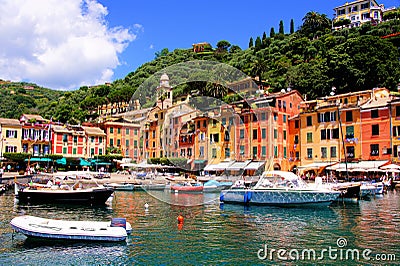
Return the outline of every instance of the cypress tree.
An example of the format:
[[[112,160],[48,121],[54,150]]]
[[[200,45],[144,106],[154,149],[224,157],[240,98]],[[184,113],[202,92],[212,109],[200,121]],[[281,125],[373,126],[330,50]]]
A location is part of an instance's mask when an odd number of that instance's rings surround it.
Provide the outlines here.
[[[250,36],[249,44],[249,48],[250,48],[254,46],[253,42],[253,38],[251,37]]]
[[[258,50],[262,49],[262,44],[261,39],[259,36],[256,38],[255,45],[256,50]]]
[[[293,34],[294,32],[294,21],[295,20],[291,19],[290,26],[290,34]]]
[[[262,39],[262,47],[265,48],[267,43],[267,37],[265,31],[264,31]]]
[[[279,34],[285,35],[284,34],[284,25],[282,19],[279,24]]]
[[[274,27],[271,27],[270,32],[270,38],[273,38],[275,36],[275,32]]]

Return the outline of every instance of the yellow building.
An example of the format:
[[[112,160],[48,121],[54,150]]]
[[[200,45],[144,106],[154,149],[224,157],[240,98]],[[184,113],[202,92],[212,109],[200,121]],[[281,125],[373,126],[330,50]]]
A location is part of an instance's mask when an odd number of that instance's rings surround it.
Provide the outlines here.
[[[398,163],[400,162],[400,98],[396,98],[391,101],[390,105],[391,110],[390,114],[392,127],[391,136],[391,140],[393,149],[392,154],[392,158],[391,158],[393,162]]]
[[[12,153],[22,152],[21,140],[22,132],[22,128],[20,123],[19,120],[15,119],[0,118],[0,135],[1,141],[0,146],[1,144],[0,151],[0,159],[2,159],[4,153],[7,152],[14,152]]]
[[[333,21],[335,24],[335,22],[347,19],[350,20],[350,27],[356,27],[362,24],[367,22],[371,22],[378,23],[382,21],[383,14],[385,11],[384,5],[379,3],[374,0],[356,0],[358,1],[348,2],[340,6],[334,8],[335,14]]]
[[[223,144],[224,146],[223,136],[224,128],[222,124],[215,118],[210,118],[208,121],[208,126],[207,130],[208,134],[208,139],[205,140],[208,142],[208,149],[207,151],[209,160],[209,164],[214,164],[219,163],[224,157],[225,159],[225,154],[223,157]]]
[[[82,126],[83,131],[84,130],[86,137],[86,151],[85,158],[94,158],[98,155],[102,155],[106,154],[105,149],[106,151],[106,134],[101,128],[97,127]]]
[[[360,106],[368,101],[371,96],[371,90],[363,91],[325,97],[311,101],[307,101],[303,103],[303,109],[300,115],[300,129],[301,135],[300,139],[301,147],[301,165],[298,169],[309,170],[313,170],[318,172],[328,165],[346,159],[349,161],[359,160],[362,158],[361,135],[361,119]]]

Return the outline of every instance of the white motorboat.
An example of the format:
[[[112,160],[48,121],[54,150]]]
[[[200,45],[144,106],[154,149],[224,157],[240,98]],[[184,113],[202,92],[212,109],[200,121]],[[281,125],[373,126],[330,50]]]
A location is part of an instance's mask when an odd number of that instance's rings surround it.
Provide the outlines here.
[[[110,222],[88,221],[79,221],[61,220],[49,219],[33,216],[25,215],[13,218],[10,223],[12,228],[17,232],[19,232],[29,237],[58,240],[68,240],[91,241],[105,241],[112,242],[125,240],[128,234],[132,233],[132,228],[129,222],[127,222],[125,218],[113,218]]]
[[[221,202],[228,203],[254,204],[257,205],[269,205],[290,206],[310,204],[327,205],[338,198],[342,192],[323,187],[319,188],[311,188],[299,177],[292,172],[278,171],[265,171],[254,187],[248,187],[238,186],[236,189],[235,184],[230,189],[221,191],[220,198]]]

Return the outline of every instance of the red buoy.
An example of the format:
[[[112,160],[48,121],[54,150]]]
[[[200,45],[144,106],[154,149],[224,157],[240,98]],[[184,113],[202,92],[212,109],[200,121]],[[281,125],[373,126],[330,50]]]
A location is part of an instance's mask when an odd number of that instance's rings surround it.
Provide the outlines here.
[[[178,224],[183,224],[184,220],[184,217],[181,215],[180,214],[177,218]]]

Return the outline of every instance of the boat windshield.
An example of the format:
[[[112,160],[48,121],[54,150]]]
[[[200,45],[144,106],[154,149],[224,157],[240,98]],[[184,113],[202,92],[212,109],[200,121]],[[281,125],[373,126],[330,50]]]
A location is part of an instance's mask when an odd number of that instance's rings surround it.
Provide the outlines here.
[[[279,171],[267,171],[269,172],[264,172],[257,185],[256,184],[256,188],[302,188],[307,187],[307,184],[299,177],[293,173],[289,172]]]

